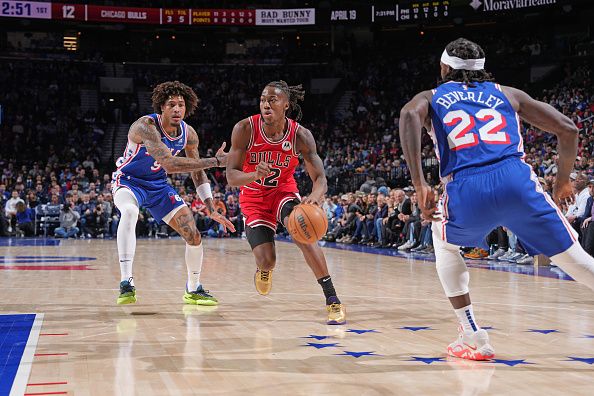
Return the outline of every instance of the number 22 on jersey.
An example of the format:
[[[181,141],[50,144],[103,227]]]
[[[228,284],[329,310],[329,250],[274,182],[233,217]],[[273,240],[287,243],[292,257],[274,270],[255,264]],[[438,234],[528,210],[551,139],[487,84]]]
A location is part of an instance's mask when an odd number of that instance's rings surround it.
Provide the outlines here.
[[[456,110],[448,112],[443,119],[444,124],[449,127],[454,126],[453,130],[448,133],[448,144],[450,149],[456,151],[462,149],[471,147],[479,144],[479,139],[487,144],[509,144],[510,140],[509,135],[502,129],[507,126],[507,122],[500,112],[494,109],[488,108],[480,110],[473,116],[462,110]],[[484,125],[478,129],[478,137],[475,131],[477,120]]]

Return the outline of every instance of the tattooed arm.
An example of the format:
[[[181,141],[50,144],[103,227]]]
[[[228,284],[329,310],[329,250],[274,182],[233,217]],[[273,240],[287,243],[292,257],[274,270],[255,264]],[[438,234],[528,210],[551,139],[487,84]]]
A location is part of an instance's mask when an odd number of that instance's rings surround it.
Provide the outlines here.
[[[225,156],[205,159],[181,157],[174,157],[168,147],[162,143],[160,134],[157,130],[153,119],[149,117],[142,117],[135,122],[130,126],[129,139],[138,144],[144,144],[148,152],[162,167],[168,173],[179,173],[192,172],[198,169],[203,169],[215,167],[222,167],[226,166],[226,160]]]

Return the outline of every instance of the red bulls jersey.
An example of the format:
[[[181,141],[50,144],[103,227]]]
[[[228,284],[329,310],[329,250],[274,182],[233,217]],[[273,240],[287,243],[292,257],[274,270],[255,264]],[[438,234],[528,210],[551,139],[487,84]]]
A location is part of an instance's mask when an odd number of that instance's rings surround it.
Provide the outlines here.
[[[298,154],[295,147],[296,143],[296,134],[300,125],[295,121],[287,118],[287,128],[282,138],[277,141],[270,140],[265,134],[263,126],[263,122],[259,114],[249,117],[251,129],[251,138],[247,149],[243,167],[243,171],[247,173],[254,172],[256,167],[261,161],[265,161],[269,163],[271,168],[271,175],[241,187],[242,195],[260,195],[275,191],[298,192],[297,184],[294,178],[294,173],[295,169],[299,163]]]

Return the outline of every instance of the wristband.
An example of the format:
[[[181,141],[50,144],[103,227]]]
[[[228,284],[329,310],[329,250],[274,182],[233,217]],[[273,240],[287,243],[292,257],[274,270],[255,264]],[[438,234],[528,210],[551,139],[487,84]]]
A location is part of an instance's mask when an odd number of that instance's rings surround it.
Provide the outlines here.
[[[199,186],[198,186],[196,190],[198,195],[202,201],[203,202],[205,203],[208,198],[213,198],[211,188],[209,183],[204,183]]]

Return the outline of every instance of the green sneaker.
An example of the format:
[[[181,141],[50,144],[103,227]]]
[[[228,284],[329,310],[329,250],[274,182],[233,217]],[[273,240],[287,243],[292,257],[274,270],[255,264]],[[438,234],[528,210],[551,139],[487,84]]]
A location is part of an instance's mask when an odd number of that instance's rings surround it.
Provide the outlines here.
[[[135,287],[131,285],[130,280],[125,280],[120,283],[120,294],[117,300],[117,304],[121,305],[122,304],[127,304],[136,303],[137,300],[135,292]]]
[[[202,285],[199,285],[196,291],[190,292],[186,289],[183,299],[184,303],[189,304],[196,305],[200,305],[211,306],[218,305],[217,299],[210,295],[208,290],[203,289]]]

